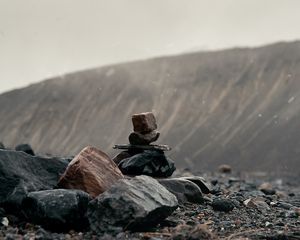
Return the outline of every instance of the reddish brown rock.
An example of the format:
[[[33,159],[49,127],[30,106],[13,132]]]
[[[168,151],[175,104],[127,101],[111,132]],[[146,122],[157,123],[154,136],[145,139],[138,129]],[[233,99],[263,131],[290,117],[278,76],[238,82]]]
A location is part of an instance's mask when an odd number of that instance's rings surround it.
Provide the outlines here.
[[[152,131],[152,132],[144,134],[142,134],[138,132],[132,132],[129,136],[129,140],[130,144],[135,145],[147,145],[151,143],[156,141],[159,138],[160,134],[158,131]]]
[[[148,133],[157,129],[157,125],[155,117],[153,113],[151,112],[148,112],[144,113],[135,114],[132,116],[132,120],[134,132],[144,133]]]
[[[103,152],[94,147],[89,146],[83,149],[69,164],[66,170],[60,179],[57,187],[69,189],[79,189],[84,191],[88,193],[93,197],[95,197],[107,190],[112,185],[120,179],[125,177],[123,175],[115,163]]]

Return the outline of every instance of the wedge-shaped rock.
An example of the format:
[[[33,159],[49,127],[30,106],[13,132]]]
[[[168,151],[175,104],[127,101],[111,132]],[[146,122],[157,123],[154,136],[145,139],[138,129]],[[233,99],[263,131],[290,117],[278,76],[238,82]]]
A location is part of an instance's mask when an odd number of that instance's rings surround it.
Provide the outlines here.
[[[65,170],[68,164],[68,160],[61,158],[52,158],[36,157],[22,152],[7,150],[0,150],[0,207],[4,208],[7,212],[18,213],[23,199],[29,192],[43,190],[51,189],[56,186],[59,177]]]
[[[153,113],[151,112],[144,112],[146,113],[141,113],[132,115],[132,120],[134,132],[144,133],[148,133],[157,129],[157,125],[155,117]]]
[[[88,220],[86,214],[88,203],[91,199],[89,195],[83,191],[77,190],[56,189],[54,190],[50,190],[34,192],[29,193],[27,197],[23,200],[22,207],[25,216],[27,221],[40,225],[47,229],[54,231],[67,231],[72,229],[77,230],[84,230],[88,228]]]
[[[90,147],[90,146],[83,149],[69,164],[65,172],[59,180],[58,187],[62,188],[73,189],[77,189],[82,190],[88,193],[92,196],[95,197],[108,189],[118,180],[124,178],[121,172],[115,163],[103,152],[94,147]]]
[[[181,204],[190,202],[191,203],[203,203],[204,201],[202,193],[200,188],[194,183],[188,180],[179,178],[175,178],[173,179],[160,179],[159,182],[161,184],[169,191],[174,194],[177,198],[179,203],[181,203]]]
[[[112,231],[110,232],[117,231],[127,230],[136,231],[144,231],[154,226],[167,217],[177,208],[178,204],[177,198],[156,180],[147,176],[140,176],[129,179],[122,179],[108,190],[89,203],[88,210],[88,217],[90,224],[91,230],[98,233]]]

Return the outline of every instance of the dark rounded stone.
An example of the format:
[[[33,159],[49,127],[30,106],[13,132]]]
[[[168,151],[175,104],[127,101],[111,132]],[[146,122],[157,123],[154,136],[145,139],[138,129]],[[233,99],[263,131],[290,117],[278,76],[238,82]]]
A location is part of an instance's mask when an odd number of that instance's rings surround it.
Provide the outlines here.
[[[234,208],[234,204],[231,200],[227,199],[215,199],[214,201],[213,199],[212,206],[215,211],[229,212],[233,210]]]
[[[266,195],[273,195],[277,192],[273,189],[261,189],[262,192]]]
[[[15,149],[17,151],[21,151],[33,156],[35,156],[35,154],[32,148],[29,144],[19,144],[21,145],[17,145]]]
[[[154,142],[159,138],[160,134],[158,131],[152,131],[152,132],[144,134],[139,133],[137,132],[133,132],[129,135],[128,139],[129,139],[130,144],[135,145],[148,145],[153,142]]]
[[[173,178],[175,179],[163,179],[159,180],[160,184],[161,184],[169,191],[174,194],[177,198],[179,203],[183,204],[188,202],[193,203],[203,203],[204,201],[202,193],[200,188],[195,183],[185,179],[177,178]]]

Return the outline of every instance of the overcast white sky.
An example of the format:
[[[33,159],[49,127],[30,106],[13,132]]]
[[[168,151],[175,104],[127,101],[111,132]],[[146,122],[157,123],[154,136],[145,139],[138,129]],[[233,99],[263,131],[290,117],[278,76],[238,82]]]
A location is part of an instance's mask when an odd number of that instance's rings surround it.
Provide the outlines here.
[[[300,0],[25,0],[0,0],[0,92],[23,86],[49,77],[77,70],[118,62],[197,50],[218,49],[236,46],[254,46],[284,40],[295,40],[300,39]]]

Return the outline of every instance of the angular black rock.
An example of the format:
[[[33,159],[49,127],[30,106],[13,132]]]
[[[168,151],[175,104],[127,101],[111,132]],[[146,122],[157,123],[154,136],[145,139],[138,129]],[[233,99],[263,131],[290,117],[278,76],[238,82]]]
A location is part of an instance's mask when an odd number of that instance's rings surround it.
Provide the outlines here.
[[[160,135],[161,134],[157,131],[152,131],[152,132],[144,134],[139,133],[137,132],[133,132],[129,135],[128,139],[129,139],[130,144],[135,145],[147,145],[151,143],[157,141]]]
[[[178,206],[178,202],[175,196],[171,193],[156,180],[147,176],[138,176],[133,178],[120,180],[108,190],[89,203],[88,210],[88,217],[90,224],[91,230],[97,233],[106,232],[115,232],[124,230],[137,231],[142,231],[151,228],[170,215]]]
[[[5,147],[3,143],[1,141],[0,143],[0,149],[5,149]]]
[[[118,165],[123,159],[129,158],[135,155],[143,152],[143,150],[139,149],[128,149],[127,151],[123,151],[119,153],[111,159]]]
[[[23,199],[29,192],[43,190],[51,189],[56,186],[59,177],[64,171],[68,164],[67,160],[60,158],[49,158],[35,157],[22,152],[7,150],[0,150],[0,206],[9,212],[18,212]]]
[[[33,192],[29,193],[27,197],[23,200],[22,205],[22,210],[27,221],[36,224],[40,225],[46,229],[58,232],[71,230],[71,229],[79,231],[81,230],[85,230],[89,227],[88,220],[86,214],[88,203],[91,199],[89,195],[83,191],[77,190],[56,189],[54,190],[49,190]]]
[[[143,153],[137,154],[132,157],[124,159],[118,164],[118,166],[123,174],[128,175],[146,175],[154,177],[167,177],[171,176],[176,169],[174,162],[165,156],[162,151],[145,150]]]
[[[19,144],[21,145],[17,145],[15,149],[17,151],[21,151],[33,156],[35,156],[35,154],[32,148],[29,144]]]
[[[179,203],[181,204],[189,202],[192,203],[203,203],[204,201],[201,190],[196,184],[190,181],[183,179],[179,178],[176,178],[172,179],[160,179],[159,182],[161,184],[169,191],[174,194],[177,198]]]

